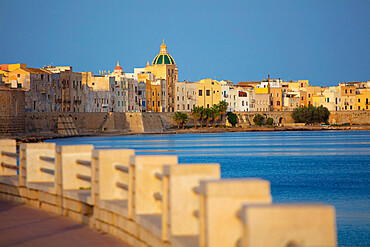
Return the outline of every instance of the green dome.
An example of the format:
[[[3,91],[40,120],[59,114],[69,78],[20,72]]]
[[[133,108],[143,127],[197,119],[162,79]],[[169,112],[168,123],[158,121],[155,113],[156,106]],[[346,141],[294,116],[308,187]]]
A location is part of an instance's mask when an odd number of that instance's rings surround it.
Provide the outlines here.
[[[173,58],[168,54],[158,54],[153,60],[152,64],[155,65],[166,65],[166,64],[170,65],[175,64],[175,62]]]

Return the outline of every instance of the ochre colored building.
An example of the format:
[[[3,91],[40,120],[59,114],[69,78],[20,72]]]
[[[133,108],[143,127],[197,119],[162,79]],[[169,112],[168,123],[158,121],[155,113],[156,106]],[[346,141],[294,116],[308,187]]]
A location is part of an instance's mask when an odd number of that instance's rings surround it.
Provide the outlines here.
[[[356,110],[370,110],[370,89],[362,89],[364,90],[360,90],[360,94],[356,94]]]
[[[155,79],[162,79],[166,80],[167,90],[167,107],[166,112],[175,112],[175,84],[178,80],[178,69],[176,64],[174,60],[171,55],[167,51],[167,47],[163,41],[162,45],[160,47],[160,52],[153,60],[151,65],[148,64],[145,68],[145,70],[150,72],[155,75]]]
[[[215,80],[213,80],[209,78],[210,79],[204,79],[197,82],[197,106],[200,107],[209,108],[213,106],[214,104],[218,104],[221,100],[221,83]]]

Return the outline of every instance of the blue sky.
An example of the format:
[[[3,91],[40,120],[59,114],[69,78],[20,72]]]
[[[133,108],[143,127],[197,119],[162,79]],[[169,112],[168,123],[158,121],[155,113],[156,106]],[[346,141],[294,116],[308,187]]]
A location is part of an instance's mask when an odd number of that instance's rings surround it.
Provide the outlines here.
[[[270,74],[272,78],[282,78],[288,80],[308,79],[312,85],[334,85],[342,81],[361,81],[370,80],[370,0],[292,0],[196,1],[145,1],[52,1],[24,1],[0,0],[0,63],[26,62],[29,67],[41,67],[48,64],[73,66],[74,71],[92,71],[97,74],[99,70],[113,70],[118,59],[125,72],[132,72],[134,67],[143,67],[155,57],[164,38],[170,52],[179,68],[179,80],[189,80],[194,81],[205,78],[230,80],[235,83],[247,80],[261,80]]]

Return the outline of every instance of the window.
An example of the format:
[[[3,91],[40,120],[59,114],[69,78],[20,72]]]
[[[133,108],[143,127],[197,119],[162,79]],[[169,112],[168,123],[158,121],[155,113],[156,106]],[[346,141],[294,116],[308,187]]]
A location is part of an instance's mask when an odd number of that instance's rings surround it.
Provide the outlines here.
[[[206,90],[206,96],[210,96],[210,90]]]
[[[118,90],[118,96],[120,96],[120,92]]]
[[[301,100],[304,100],[304,97],[302,95]]]
[[[352,90],[350,88],[350,93],[352,93]]]
[[[120,101],[118,101],[118,106],[120,106]]]
[[[158,108],[160,105],[160,101],[158,101]]]
[[[199,96],[202,96],[202,90],[199,90]]]
[[[244,101],[242,101],[242,106],[244,106]]]
[[[359,104],[360,102],[360,97],[358,100]]]
[[[209,108],[209,104],[207,104],[207,108]]]
[[[346,95],[347,94],[347,90],[345,90]]]
[[[177,96],[177,101],[179,101],[179,96]]]
[[[280,101],[277,101],[277,106],[280,106]]]

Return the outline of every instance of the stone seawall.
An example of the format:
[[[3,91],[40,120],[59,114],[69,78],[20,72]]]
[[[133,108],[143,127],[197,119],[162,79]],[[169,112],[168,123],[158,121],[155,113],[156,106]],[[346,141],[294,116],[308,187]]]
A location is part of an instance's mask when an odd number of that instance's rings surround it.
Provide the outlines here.
[[[12,89],[13,90],[5,89],[0,89],[0,134],[5,136],[10,135],[20,134],[24,132],[25,128],[25,100],[24,91],[20,90]]]
[[[168,130],[177,128],[178,126],[174,119],[174,113],[72,113],[50,113],[45,112],[37,113],[21,111],[23,101],[18,99],[22,97],[3,93],[4,97],[0,97],[0,100],[5,101],[2,105],[0,113],[0,135],[20,135],[24,133],[29,135],[43,133],[45,134],[52,133],[58,134],[58,119],[65,118],[72,122],[75,127],[78,134],[99,133],[159,133]],[[260,114],[267,118],[271,117],[274,121],[274,125],[284,126],[294,123],[291,116],[292,112],[234,112],[237,116],[237,126],[244,127],[253,125],[253,119],[256,114]],[[370,111],[339,111],[330,113],[329,124],[370,124]],[[200,124],[192,118],[191,113],[187,113],[190,121],[185,126],[190,127],[199,126]],[[17,99],[17,110],[13,107],[4,107],[8,102],[12,102]],[[220,125],[226,125],[226,117],[224,116],[216,122]],[[24,92],[18,92],[20,95]]]
[[[366,124],[370,124],[370,111],[339,111],[335,112],[331,112],[329,119],[329,123],[332,124],[337,124],[339,125],[348,123],[351,124],[361,124],[359,125]]]

